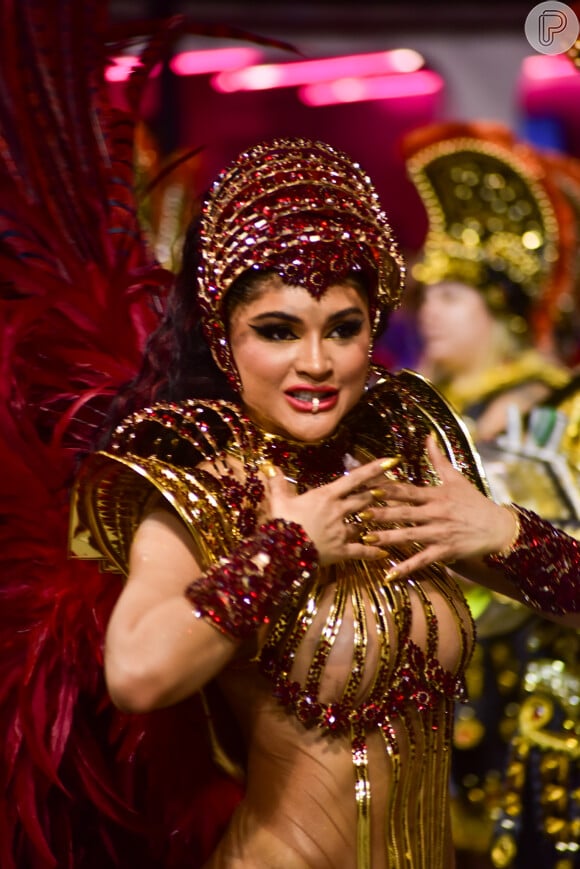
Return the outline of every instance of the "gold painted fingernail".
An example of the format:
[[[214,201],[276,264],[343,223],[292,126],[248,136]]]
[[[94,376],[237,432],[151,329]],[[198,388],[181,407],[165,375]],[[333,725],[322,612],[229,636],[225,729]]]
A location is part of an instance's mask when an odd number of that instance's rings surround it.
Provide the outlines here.
[[[376,488],[371,490],[371,494],[374,498],[378,499],[383,498],[386,494],[386,492],[382,489],[380,488]]]
[[[262,463],[261,468],[262,472],[266,477],[273,478],[276,476],[276,471],[274,465],[268,461]]]
[[[384,575],[384,580],[387,582],[393,581],[397,579],[398,578],[400,574],[398,569],[394,568],[390,570]]]
[[[365,510],[361,511],[359,511],[357,515],[360,520],[364,522],[366,521],[370,521],[374,518],[373,514],[369,511]]]
[[[370,545],[378,542],[379,538],[376,534],[372,533],[367,533],[361,536],[361,540],[366,544]]]
[[[390,470],[395,467],[399,464],[401,460],[401,455],[390,457],[381,462],[381,468],[384,472]]]

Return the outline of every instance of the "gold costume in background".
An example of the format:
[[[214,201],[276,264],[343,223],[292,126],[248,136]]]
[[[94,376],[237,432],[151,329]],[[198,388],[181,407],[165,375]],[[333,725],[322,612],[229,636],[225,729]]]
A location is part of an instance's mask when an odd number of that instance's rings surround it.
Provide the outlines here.
[[[422,287],[455,282],[480,292],[496,324],[495,345],[488,349],[489,365],[441,372],[434,382],[478,439],[478,425],[490,408],[513,402],[506,421],[510,431],[503,438],[506,449],[478,442],[495,501],[518,503],[569,529],[580,514],[578,479],[567,459],[557,457],[554,449],[540,461],[541,448],[548,441],[553,419],[546,413],[534,415],[534,443],[528,435],[526,451],[520,407],[531,406],[537,389],[546,395],[566,387],[571,374],[551,351],[570,346],[576,296],[578,210],[570,193],[570,183],[564,184],[564,161],[548,157],[520,141],[502,124],[476,123],[435,124],[410,133],[405,142],[408,172],[426,208],[429,226],[423,252],[412,272]],[[481,588],[467,585],[463,588],[476,621],[478,640],[466,677],[470,703],[456,709],[452,771],[454,841],[467,866],[513,865],[489,854],[498,808],[505,803],[501,781],[511,740],[527,707],[518,705],[527,688],[526,662],[539,643],[533,628],[539,622],[526,608]]]
[[[534,617],[527,626],[521,666],[519,708],[514,716],[503,787],[491,850],[492,865],[498,869],[531,865],[532,858],[544,869],[575,869],[580,849],[580,635],[577,630]],[[575,537],[580,537],[580,465],[578,461],[579,397],[578,385],[573,381],[558,399],[555,392],[552,404],[534,409],[524,433],[511,432],[483,453],[492,489],[498,499],[518,497],[520,502],[550,519]]]

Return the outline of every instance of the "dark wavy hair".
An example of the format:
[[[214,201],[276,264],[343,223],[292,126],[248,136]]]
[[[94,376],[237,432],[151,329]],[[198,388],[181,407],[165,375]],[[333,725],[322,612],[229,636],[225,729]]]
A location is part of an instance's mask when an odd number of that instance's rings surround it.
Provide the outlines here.
[[[202,330],[197,285],[197,275],[201,252],[200,243],[200,221],[198,217],[189,225],[184,241],[180,269],[168,296],[163,316],[156,330],[150,335],[146,344],[140,370],[134,379],[123,386],[112,402],[97,444],[100,448],[107,442],[113,429],[124,417],[154,402],[171,401],[177,402],[189,398],[204,398],[236,400],[236,396],[225,375],[216,364]]]

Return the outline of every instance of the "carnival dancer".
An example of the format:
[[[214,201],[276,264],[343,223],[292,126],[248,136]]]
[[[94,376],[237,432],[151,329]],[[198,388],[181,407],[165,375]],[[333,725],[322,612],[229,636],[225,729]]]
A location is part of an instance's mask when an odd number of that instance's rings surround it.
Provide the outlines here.
[[[200,225],[193,227],[165,319],[149,343],[142,373],[116,403],[111,438],[85,463],[75,491],[73,537],[127,577],[107,630],[104,673],[114,702],[127,711],[143,713],[205,691],[216,761],[242,775],[245,793],[207,867],[450,867],[453,863],[448,804],[448,765],[453,705],[463,695],[463,675],[473,644],[473,624],[463,596],[445,565],[556,614],[576,608],[574,567],[580,545],[532,514],[492,502],[469,436],[446,402],[424,379],[409,372],[395,376],[369,365],[373,339],[400,298],[403,264],[372,182],[357,163],[331,145],[298,138],[261,143],[242,153],[214,182],[203,206]],[[570,555],[552,578],[554,547]]]

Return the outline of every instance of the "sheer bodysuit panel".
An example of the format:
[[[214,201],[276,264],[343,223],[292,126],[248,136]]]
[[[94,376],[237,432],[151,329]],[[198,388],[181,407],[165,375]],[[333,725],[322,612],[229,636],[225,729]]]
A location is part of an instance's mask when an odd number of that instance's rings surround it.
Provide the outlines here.
[[[278,866],[323,869],[351,866],[402,869],[448,869],[452,864],[448,826],[447,795],[449,727],[453,698],[461,693],[461,676],[473,642],[472,622],[460,591],[440,568],[406,583],[384,584],[380,561],[370,565],[341,564],[326,572],[304,598],[298,617],[291,618],[281,641],[270,635],[257,662],[237,666],[222,677],[221,684],[249,739],[248,791],[210,866],[217,867],[253,866],[268,869]],[[256,668],[267,674],[262,682]]]

